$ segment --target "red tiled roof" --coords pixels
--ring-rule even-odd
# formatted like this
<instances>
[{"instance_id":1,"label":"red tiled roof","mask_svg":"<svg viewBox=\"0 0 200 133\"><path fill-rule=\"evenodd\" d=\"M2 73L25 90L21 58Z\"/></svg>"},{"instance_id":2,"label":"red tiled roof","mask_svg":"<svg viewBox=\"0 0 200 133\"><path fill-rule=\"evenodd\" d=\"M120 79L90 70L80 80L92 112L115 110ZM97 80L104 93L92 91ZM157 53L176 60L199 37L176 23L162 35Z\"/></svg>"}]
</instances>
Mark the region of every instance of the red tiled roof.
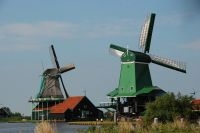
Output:
<instances>
[{"instance_id":1,"label":"red tiled roof","mask_svg":"<svg viewBox=\"0 0 200 133\"><path fill-rule=\"evenodd\" d=\"M75 96L67 98L64 102L63 100L63 102L56 105L52 107L51 108L50 114L51 113L63 113L67 110L69 109L73 110L84 97L85 96Z\"/></svg>"},{"instance_id":2,"label":"red tiled roof","mask_svg":"<svg viewBox=\"0 0 200 133\"><path fill-rule=\"evenodd\" d=\"M196 105L200 105L200 99L194 99L196 100L192 100L192 104Z\"/></svg>"}]
</instances>

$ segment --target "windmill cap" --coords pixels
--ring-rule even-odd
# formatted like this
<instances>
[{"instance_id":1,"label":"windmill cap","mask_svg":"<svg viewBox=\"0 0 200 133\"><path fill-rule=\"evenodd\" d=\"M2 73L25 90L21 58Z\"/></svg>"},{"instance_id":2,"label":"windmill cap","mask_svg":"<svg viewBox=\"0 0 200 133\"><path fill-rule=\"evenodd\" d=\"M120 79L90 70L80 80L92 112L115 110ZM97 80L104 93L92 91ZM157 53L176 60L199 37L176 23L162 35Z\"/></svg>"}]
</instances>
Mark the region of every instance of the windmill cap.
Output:
<instances>
[{"instance_id":1,"label":"windmill cap","mask_svg":"<svg viewBox=\"0 0 200 133\"><path fill-rule=\"evenodd\" d=\"M150 63L151 61L151 57L150 59L149 55L139 52L133 51L128 50L126 53L125 51L121 57L121 61L124 62L129 62L133 61L138 62Z\"/></svg>"}]
</instances>

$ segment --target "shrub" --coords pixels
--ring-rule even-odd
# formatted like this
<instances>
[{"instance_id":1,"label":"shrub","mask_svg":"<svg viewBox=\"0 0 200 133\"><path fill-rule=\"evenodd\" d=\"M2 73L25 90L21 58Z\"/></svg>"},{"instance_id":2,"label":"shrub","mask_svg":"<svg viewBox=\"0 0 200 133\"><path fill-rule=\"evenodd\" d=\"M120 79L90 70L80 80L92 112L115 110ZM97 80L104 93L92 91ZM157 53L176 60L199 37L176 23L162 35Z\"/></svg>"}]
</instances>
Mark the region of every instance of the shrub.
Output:
<instances>
[{"instance_id":1,"label":"shrub","mask_svg":"<svg viewBox=\"0 0 200 133\"><path fill-rule=\"evenodd\" d=\"M167 122L167 121L171 122L175 119L183 117L187 119L189 119L191 115L192 111L191 104L192 97L187 96L183 96L179 93L176 97L173 93L167 93L159 97L157 97L155 101L151 102L146 104L146 110L144 116L144 120L148 123L153 121L153 118L157 117L161 122Z\"/></svg>"}]
</instances>

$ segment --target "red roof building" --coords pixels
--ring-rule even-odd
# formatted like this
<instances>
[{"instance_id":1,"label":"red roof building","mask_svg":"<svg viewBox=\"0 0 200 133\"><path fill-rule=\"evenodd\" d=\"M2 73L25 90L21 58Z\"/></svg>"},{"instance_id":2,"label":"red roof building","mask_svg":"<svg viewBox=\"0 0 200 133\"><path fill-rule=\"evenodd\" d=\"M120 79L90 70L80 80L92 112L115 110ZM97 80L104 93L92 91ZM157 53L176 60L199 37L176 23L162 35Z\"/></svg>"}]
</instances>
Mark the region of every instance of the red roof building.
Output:
<instances>
[{"instance_id":1,"label":"red roof building","mask_svg":"<svg viewBox=\"0 0 200 133\"><path fill-rule=\"evenodd\" d=\"M68 98L62 102L52 107L51 106L50 113L50 117L51 119L62 120L68 121L75 120L94 120L98 118L102 118L103 114L102 111L101 111L94 106L86 96L73 96Z\"/></svg>"},{"instance_id":2,"label":"red roof building","mask_svg":"<svg viewBox=\"0 0 200 133\"><path fill-rule=\"evenodd\" d=\"M84 97L85 96L73 96L75 97L70 97L68 98L64 101L63 102L52 107L50 113L55 113L53 114L58 113L63 113L67 110L74 110L74 109L80 102Z\"/></svg>"},{"instance_id":3,"label":"red roof building","mask_svg":"<svg viewBox=\"0 0 200 133\"><path fill-rule=\"evenodd\" d=\"M194 99L196 100L192 100L192 109L195 111L200 111L200 99Z\"/></svg>"}]
</instances>

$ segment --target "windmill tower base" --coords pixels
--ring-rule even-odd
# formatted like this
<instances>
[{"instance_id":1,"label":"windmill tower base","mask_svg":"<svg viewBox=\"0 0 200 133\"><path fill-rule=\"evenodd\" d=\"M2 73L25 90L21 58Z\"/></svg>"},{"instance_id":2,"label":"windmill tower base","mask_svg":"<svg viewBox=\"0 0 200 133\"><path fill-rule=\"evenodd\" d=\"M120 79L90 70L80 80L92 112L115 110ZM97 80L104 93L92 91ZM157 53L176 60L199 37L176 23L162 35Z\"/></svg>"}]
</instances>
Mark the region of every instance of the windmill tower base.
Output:
<instances>
[{"instance_id":1,"label":"windmill tower base","mask_svg":"<svg viewBox=\"0 0 200 133\"><path fill-rule=\"evenodd\" d=\"M154 86L144 90L146 89L141 89L141 91L137 92L137 94L122 96L115 95L114 97L110 96L111 102L110 106L105 106L102 104L99 106L102 108L111 108L115 109L117 113L117 118L126 116L124 117L140 116L145 111L145 107L146 103L150 102L155 100L157 96L160 96L166 93L166 92L156 86ZM113 93L114 95L114 92L112 92L109 94Z\"/></svg>"},{"instance_id":2,"label":"windmill tower base","mask_svg":"<svg viewBox=\"0 0 200 133\"><path fill-rule=\"evenodd\" d=\"M32 103L32 107L31 120L49 120L49 112L51 107L56 105L64 101L64 98L38 98L34 99L31 99L28 101Z\"/></svg>"}]
</instances>

